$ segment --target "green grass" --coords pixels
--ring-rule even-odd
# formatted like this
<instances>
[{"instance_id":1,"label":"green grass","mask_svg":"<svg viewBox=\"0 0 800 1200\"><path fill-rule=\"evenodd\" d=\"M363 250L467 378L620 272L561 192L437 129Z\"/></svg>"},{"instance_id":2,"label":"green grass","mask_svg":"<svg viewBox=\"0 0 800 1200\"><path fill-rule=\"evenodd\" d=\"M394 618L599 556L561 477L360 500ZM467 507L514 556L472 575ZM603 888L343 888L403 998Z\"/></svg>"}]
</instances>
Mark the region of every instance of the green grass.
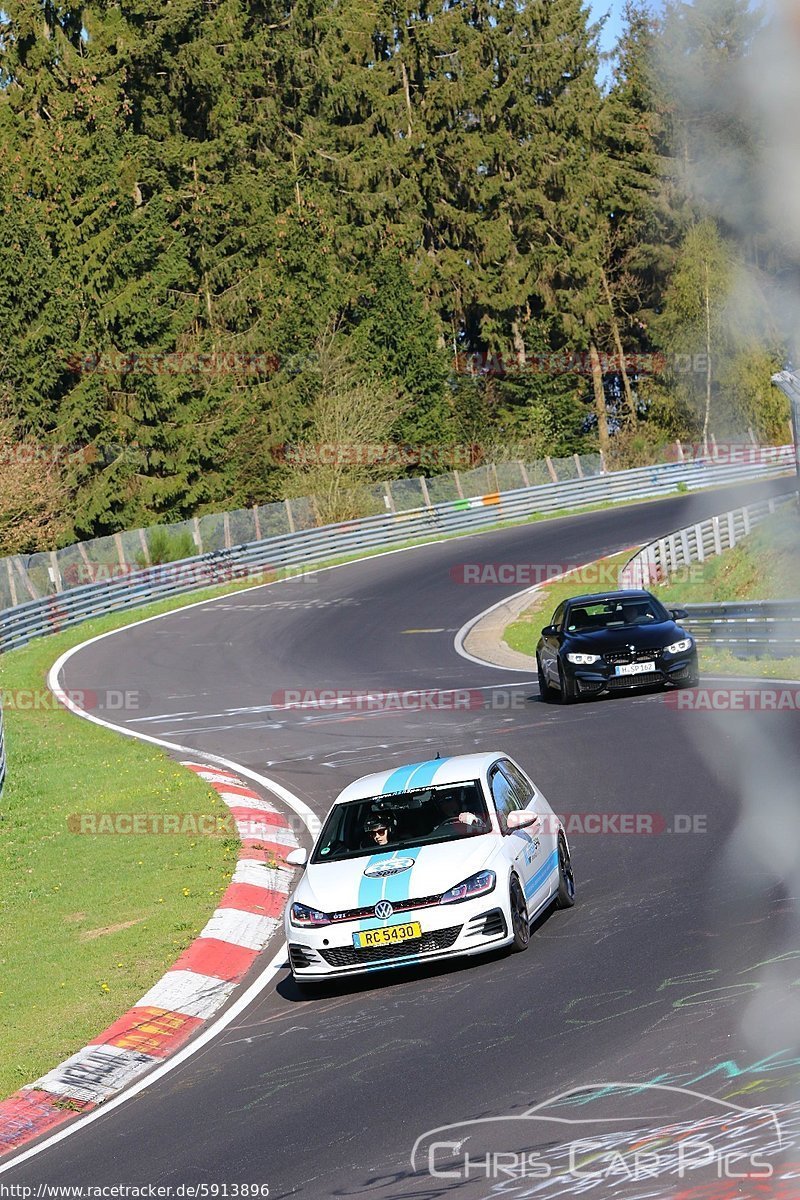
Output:
<instances>
[{"instance_id":1,"label":"green grass","mask_svg":"<svg viewBox=\"0 0 800 1200\"><path fill-rule=\"evenodd\" d=\"M687 604L752 599L800 598L800 519L793 511L772 517L730 551L684 570L667 585L651 588L668 607L680 607ZM503 639L515 650L533 656L542 630L561 601L573 595L615 587L617 574L631 555L624 553L602 561L602 575L595 564L572 575L566 580L547 585L533 595L531 606L506 628ZM707 648L700 651L701 673L746 676L756 678L800 678L800 658L768 659L739 659L726 650Z\"/></svg>"},{"instance_id":2,"label":"green grass","mask_svg":"<svg viewBox=\"0 0 800 1200\"><path fill-rule=\"evenodd\" d=\"M69 830L71 814L102 812L216 812L223 806L211 788L160 751L78 719L64 709L48 707L26 712L7 707L5 717L10 772L0 806L0 1073L0 1096L7 1095L74 1052L133 1004L153 984L202 928L232 873L239 843L231 838L178 835L83 835ZM44 693L47 670L61 652L94 633L132 620L119 614L63 633L2 656L2 690Z\"/></svg>"},{"instance_id":3,"label":"green grass","mask_svg":"<svg viewBox=\"0 0 800 1200\"><path fill-rule=\"evenodd\" d=\"M654 590L665 603L675 606L686 603L720 602L741 600L786 599L800 599L800 515L792 511L772 516L732 549L701 564L694 564L682 577Z\"/></svg>"}]
</instances>

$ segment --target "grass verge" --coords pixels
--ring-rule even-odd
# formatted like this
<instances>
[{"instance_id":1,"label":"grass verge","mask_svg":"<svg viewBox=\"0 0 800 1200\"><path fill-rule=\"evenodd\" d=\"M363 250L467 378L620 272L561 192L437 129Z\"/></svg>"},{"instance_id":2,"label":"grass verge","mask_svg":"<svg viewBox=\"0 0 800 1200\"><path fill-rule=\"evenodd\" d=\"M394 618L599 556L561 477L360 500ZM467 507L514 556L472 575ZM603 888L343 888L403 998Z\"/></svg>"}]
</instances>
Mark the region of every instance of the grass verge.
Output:
<instances>
[{"instance_id":1,"label":"grass verge","mask_svg":"<svg viewBox=\"0 0 800 1200\"><path fill-rule=\"evenodd\" d=\"M93 635L151 614L147 611L101 618L2 656L0 681L7 700L5 718L10 772L0 806L0 1046L0 1097L9 1094L73 1053L138 1000L199 932L231 878L239 842L226 836L80 834L69 829L72 814L117 812L174 813L213 813L222 807L216 792L158 750L81 720L48 700L45 676L57 655ZM152 609L182 606L176 601Z\"/></svg>"},{"instance_id":2,"label":"grass verge","mask_svg":"<svg viewBox=\"0 0 800 1200\"><path fill-rule=\"evenodd\" d=\"M800 598L800 521L794 512L773 516L731 550L690 568L667 584L652 589L669 608L688 604L744 600ZM505 629L504 638L508 645L519 652L533 656L542 630L561 601L576 594L616 587L619 572L631 555L623 553L575 572L567 579L548 584L532 596L532 605ZM703 648L700 653L700 672L707 674L736 675L758 678L800 678L800 657L769 659L738 658L725 649Z\"/></svg>"}]
</instances>

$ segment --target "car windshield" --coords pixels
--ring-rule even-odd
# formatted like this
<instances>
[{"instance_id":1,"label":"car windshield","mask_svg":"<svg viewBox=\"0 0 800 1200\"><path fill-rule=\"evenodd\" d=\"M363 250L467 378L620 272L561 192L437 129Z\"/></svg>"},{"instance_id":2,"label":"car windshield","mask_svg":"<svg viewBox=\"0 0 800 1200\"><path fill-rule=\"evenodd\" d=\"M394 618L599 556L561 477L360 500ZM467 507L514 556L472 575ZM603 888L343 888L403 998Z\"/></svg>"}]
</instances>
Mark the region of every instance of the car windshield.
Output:
<instances>
[{"instance_id":1,"label":"car windshield","mask_svg":"<svg viewBox=\"0 0 800 1200\"><path fill-rule=\"evenodd\" d=\"M610 598L589 603L580 603L571 605L567 613L565 625L567 632L572 633L609 628L623 628L651 625L669 620L669 615L660 603L652 597L640 597Z\"/></svg>"},{"instance_id":2,"label":"car windshield","mask_svg":"<svg viewBox=\"0 0 800 1200\"><path fill-rule=\"evenodd\" d=\"M428 844L460 839L487 832L491 828L489 814L481 785L477 780L453 785L426 788L397 794L382 795L335 806L325 823L311 858L312 863L320 863L374 854L383 850L392 851L405 850Z\"/></svg>"}]
</instances>

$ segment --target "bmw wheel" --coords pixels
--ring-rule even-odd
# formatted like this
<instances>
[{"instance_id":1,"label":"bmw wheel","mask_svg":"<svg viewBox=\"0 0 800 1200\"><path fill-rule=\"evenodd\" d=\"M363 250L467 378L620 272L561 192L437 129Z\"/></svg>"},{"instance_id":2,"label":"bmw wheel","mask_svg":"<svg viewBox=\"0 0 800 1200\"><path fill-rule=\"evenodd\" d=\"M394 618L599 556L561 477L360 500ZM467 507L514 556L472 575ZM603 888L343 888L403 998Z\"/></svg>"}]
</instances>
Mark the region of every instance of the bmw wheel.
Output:
<instances>
[{"instance_id":1,"label":"bmw wheel","mask_svg":"<svg viewBox=\"0 0 800 1200\"><path fill-rule=\"evenodd\" d=\"M541 699L547 702L551 702L555 699L554 690L547 680L541 662L537 654L537 668L538 682Z\"/></svg>"},{"instance_id":2,"label":"bmw wheel","mask_svg":"<svg viewBox=\"0 0 800 1200\"><path fill-rule=\"evenodd\" d=\"M556 899L556 906L560 909L572 907L575 903L575 884L570 855L564 835L560 834L558 840L558 887Z\"/></svg>"},{"instance_id":3,"label":"bmw wheel","mask_svg":"<svg viewBox=\"0 0 800 1200\"><path fill-rule=\"evenodd\" d=\"M512 930L513 936L512 950L516 952L527 950L530 939L530 927L526 901L518 878L513 876L510 887L510 903Z\"/></svg>"}]
</instances>

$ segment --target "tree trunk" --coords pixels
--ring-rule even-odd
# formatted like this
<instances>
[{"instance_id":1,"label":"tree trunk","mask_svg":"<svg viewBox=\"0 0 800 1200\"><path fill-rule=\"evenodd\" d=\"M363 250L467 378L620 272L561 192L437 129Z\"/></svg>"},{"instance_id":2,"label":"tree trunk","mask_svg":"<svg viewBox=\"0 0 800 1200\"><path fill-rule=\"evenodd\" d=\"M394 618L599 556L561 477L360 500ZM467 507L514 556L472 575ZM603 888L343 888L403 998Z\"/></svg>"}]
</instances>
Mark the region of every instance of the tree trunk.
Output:
<instances>
[{"instance_id":1,"label":"tree trunk","mask_svg":"<svg viewBox=\"0 0 800 1200\"><path fill-rule=\"evenodd\" d=\"M605 270L601 268L601 280L610 314L610 324L622 380L625 405L625 412L624 419L625 423L635 424L637 417L636 408L624 355L619 327L614 310L612 294Z\"/></svg>"},{"instance_id":2,"label":"tree trunk","mask_svg":"<svg viewBox=\"0 0 800 1200\"><path fill-rule=\"evenodd\" d=\"M409 80L407 69L404 61L401 66L402 79L408 120L407 125L407 134L410 138L413 132L412 107Z\"/></svg>"},{"instance_id":3,"label":"tree trunk","mask_svg":"<svg viewBox=\"0 0 800 1200\"><path fill-rule=\"evenodd\" d=\"M706 397L703 430L703 439L704 455L708 457L709 447L709 433L712 377L711 342L711 312L709 266L706 262L705 269L705 305L706 327Z\"/></svg>"},{"instance_id":4,"label":"tree trunk","mask_svg":"<svg viewBox=\"0 0 800 1200\"><path fill-rule=\"evenodd\" d=\"M524 338L522 334L519 319L515 318L511 325L512 337L516 361L517 365L521 368L525 368L527 359Z\"/></svg>"},{"instance_id":5,"label":"tree trunk","mask_svg":"<svg viewBox=\"0 0 800 1200\"><path fill-rule=\"evenodd\" d=\"M590 356L593 384L595 407L597 417L600 452L605 462L608 456L609 446L609 440L608 423L604 387L602 367L598 350L593 340L590 344Z\"/></svg>"}]
</instances>

